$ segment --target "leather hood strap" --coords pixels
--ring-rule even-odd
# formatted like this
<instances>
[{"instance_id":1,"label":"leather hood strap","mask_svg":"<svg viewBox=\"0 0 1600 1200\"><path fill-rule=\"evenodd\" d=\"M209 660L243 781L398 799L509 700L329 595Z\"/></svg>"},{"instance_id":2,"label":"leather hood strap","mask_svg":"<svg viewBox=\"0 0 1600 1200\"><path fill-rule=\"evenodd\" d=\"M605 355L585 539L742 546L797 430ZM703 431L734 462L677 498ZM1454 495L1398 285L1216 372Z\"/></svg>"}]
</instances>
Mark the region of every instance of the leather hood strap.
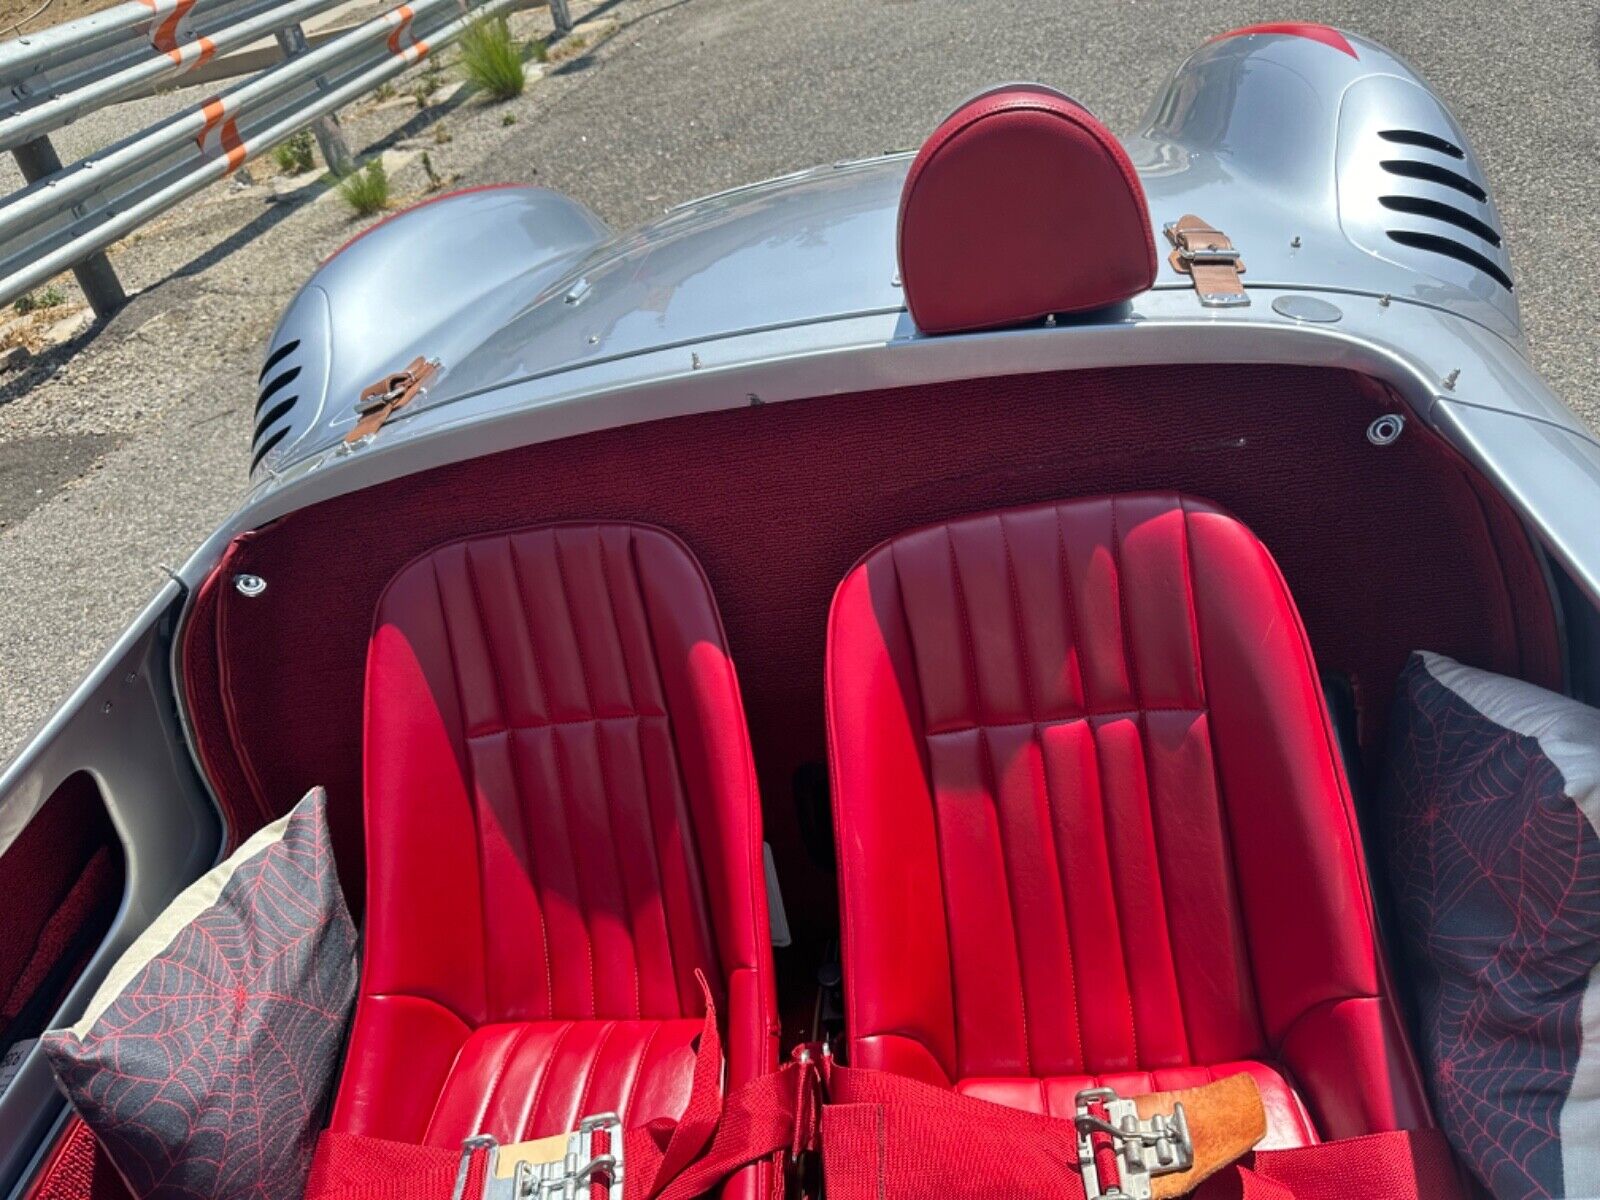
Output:
<instances>
[{"instance_id":1,"label":"leather hood strap","mask_svg":"<svg viewBox=\"0 0 1600 1200\"><path fill-rule=\"evenodd\" d=\"M1164 231L1173 248L1169 256L1169 264L1180 273L1190 275L1202 304L1208 307L1235 307L1248 305L1250 300L1239 277L1245 272L1245 264L1228 236L1194 214L1186 214L1177 221L1166 225Z\"/></svg>"},{"instance_id":2,"label":"leather hood strap","mask_svg":"<svg viewBox=\"0 0 1600 1200\"><path fill-rule=\"evenodd\" d=\"M377 433L393 413L410 402L424 390L425 386L439 369L439 362L418 356L401 371L388 375L364 389L355 407L360 418L343 439L346 444L352 444Z\"/></svg>"}]
</instances>

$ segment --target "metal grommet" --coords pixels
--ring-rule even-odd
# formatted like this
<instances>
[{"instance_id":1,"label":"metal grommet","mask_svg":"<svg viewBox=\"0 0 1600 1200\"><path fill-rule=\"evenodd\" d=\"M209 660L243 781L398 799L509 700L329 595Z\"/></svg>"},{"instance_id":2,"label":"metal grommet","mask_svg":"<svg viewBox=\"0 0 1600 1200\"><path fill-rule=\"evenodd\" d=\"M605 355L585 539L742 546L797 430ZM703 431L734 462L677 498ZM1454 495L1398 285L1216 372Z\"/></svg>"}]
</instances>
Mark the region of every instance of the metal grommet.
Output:
<instances>
[{"instance_id":1,"label":"metal grommet","mask_svg":"<svg viewBox=\"0 0 1600 1200\"><path fill-rule=\"evenodd\" d=\"M234 577L234 586L239 593L246 597L253 598L262 595L267 587L267 582L262 577L252 574L239 574Z\"/></svg>"},{"instance_id":2,"label":"metal grommet","mask_svg":"<svg viewBox=\"0 0 1600 1200\"><path fill-rule=\"evenodd\" d=\"M1366 431L1367 440L1374 446L1386 446L1392 444L1400 437L1405 425L1405 419L1403 415L1391 413L1382 415L1371 422Z\"/></svg>"}]
</instances>

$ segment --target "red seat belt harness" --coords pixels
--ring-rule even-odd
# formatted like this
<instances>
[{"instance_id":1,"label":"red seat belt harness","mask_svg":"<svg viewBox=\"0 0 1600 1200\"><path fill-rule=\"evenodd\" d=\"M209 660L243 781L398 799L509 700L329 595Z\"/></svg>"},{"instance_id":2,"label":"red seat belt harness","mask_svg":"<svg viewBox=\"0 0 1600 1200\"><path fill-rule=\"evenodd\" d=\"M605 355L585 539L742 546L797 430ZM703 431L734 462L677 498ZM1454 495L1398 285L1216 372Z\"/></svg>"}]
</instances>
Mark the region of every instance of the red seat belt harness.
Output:
<instances>
[{"instance_id":1,"label":"red seat belt harness","mask_svg":"<svg viewBox=\"0 0 1600 1200\"><path fill-rule=\"evenodd\" d=\"M586 1118L574 1132L507 1146L484 1134L466 1139L459 1152L340 1133L322 1135L306 1194L308 1200L687 1200L707 1193L743 1166L820 1155L824 1193L831 1200L1005 1200L1046 1197L1068 1200L1160 1200L1193 1193L1205 1200L1445 1200L1471 1195L1439 1130L1390 1132L1287 1150L1250 1151L1265 1127L1259 1095L1249 1075L1238 1075L1183 1092L1126 1098L1105 1087L1080 1092L1072 1121L1015 1110L885 1072L837 1065L826 1047L800 1047L789 1064L721 1096L722 1052L713 1009L708 1002L688 1103L679 1121L660 1119L627 1131L611 1113Z\"/></svg>"}]
</instances>

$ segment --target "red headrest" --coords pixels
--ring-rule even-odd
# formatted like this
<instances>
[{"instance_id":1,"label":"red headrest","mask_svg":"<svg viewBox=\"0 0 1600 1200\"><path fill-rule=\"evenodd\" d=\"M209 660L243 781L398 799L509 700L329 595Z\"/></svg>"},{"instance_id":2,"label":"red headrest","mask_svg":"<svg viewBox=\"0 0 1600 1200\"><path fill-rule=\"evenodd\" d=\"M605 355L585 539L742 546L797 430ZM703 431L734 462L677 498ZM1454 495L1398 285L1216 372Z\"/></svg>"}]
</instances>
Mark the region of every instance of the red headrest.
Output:
<instances>
[{"instance_id":1,"label":"red headrest","mask_svg":"<svg viewBox=\"0 0 1600 1200\"><path fill-rule=\"evenodd\" d=\"M1147 289L1154 283L1157 261L1146 201L1136 173L1118 140L1085 109L1059 92L1036 85L1008 85L969 99L939 126L912 163L902 194L898 234L901 277L912 317L922 332L941 333L988 328L1115 304Z\"/></svg>"}]
</instances>

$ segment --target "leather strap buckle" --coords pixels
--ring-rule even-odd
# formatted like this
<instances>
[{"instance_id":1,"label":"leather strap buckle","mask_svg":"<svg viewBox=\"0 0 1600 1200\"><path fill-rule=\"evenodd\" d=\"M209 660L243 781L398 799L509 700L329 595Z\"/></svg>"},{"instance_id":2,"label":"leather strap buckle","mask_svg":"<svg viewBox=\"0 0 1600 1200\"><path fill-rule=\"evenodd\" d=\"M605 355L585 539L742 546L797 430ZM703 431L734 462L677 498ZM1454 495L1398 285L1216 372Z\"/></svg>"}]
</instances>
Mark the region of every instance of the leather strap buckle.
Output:
<instances>
[{"instance_id":1,"label":"leather strap buckle","mask_svg":"<svg viewBox=\"0 0 1600 1200\"><path fill-rule=\"evenodd\" d=\"M1194 1147L1182 1102L1174 1102L1171 1114L1156 1114L1141 1120L1134 1100L1120 1097L1114 1089L1102 1087L1082 1090L1075 1096L1074 1123L1077 1134L1079 1168L1083 1178L1086 1200L1150 1200L1152 1192L1151 1178L1189 1170L1194 1164ZM1114 1169L1103 1173L1098 1158L1108 1145L1114 1158Z\"/></svg>"},{"instance_id":2,"label":"leather strap buckle","mask_svg":"<svg viewBox=\"0 0 1600 1200\"><path fill-rule=\"evenodd\" d=\"M607 1200L623 1200L623 1127L616 1113L606 1113L584 1118L575 1132L529 1141L502 1145L491 1135L478 1135L464 1139L452 1200L575 1200L580 1194L586 1198L597 1196L597 1188L603 1188ZM481 1190L469 1189L475 1162L483 1162Z\"/></svg>"},{"instance_id":3,"label":"leather strap buckle","mask_svg":"<svg viewBox=\"0 0 1600 1200\"><path fill-rule=\"evenodd\" d=\"M1241 255L1226 235L1192 214L1186 214L1177 221L1164 225L1164 233L1173 247L1168 262L1177 272L1190 275L1202 305L1209 307L1240 307L1249 305L1250 300L1239 278L1246 268Z\"/></svg>"},{"instance_id":4,"label":"leather strap buckle","mask_svg":"<svg viewBox=\"0 0 1600 1200\"><path fill-rule=\"evenodd\" d=\"M440 368L439 360L418 356L403 370L389 374L363 390L354 407L360 419L343 440L348 445L375 434L394 412L425 392L425 385Z\"/></svg>"},{"instance_id":5,"label":"leather strap buckle","mask_svg":"<svg viewBox=\"0 0 1600 1200\"><path fill-rule=\"evenodd\" d=\"M1214 245L1196 247L1185 244L1179 244L1175 250L1181 260L1191 265L1195 263L1238 263L1242 256L1238 250Z\"/></svg>"}]
</instances>

